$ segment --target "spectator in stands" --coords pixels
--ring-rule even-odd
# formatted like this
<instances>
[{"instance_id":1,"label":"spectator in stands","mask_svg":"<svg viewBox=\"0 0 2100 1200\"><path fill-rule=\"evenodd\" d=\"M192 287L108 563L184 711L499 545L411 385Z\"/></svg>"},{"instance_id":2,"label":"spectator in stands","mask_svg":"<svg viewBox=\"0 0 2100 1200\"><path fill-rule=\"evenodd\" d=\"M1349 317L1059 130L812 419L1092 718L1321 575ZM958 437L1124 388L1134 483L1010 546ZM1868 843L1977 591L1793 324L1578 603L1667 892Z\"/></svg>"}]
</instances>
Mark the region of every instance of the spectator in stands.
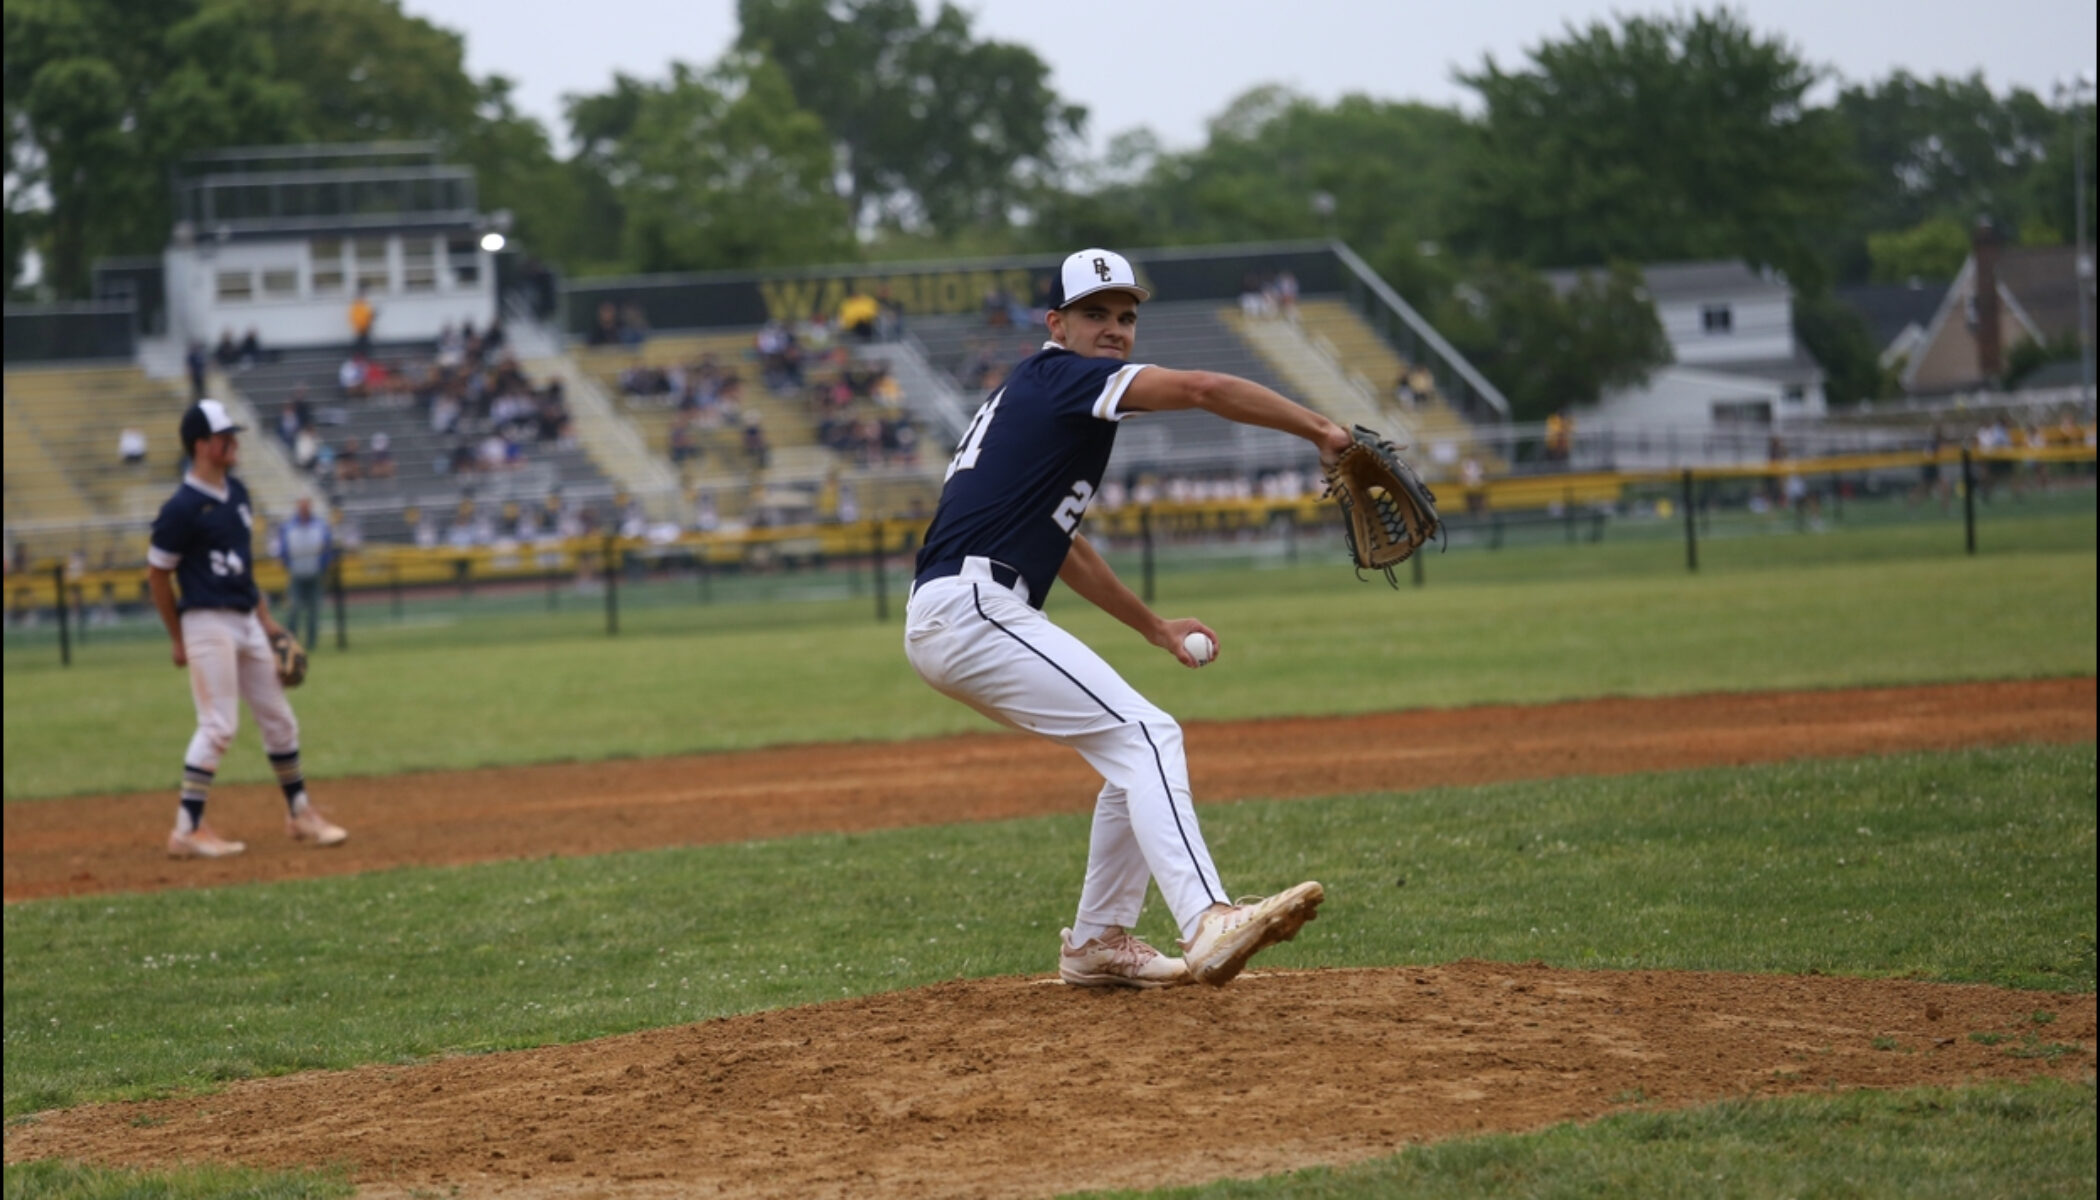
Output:
<instances>
[{"instance_id":1,"label":"spectator in stands","mask_svg":"<svg viewBox=\"0 0 2100 1200\"><path fill-rule=\"evenodd\" d=\"M361 482L365 474L360 441L357 437L347 437L341 443L337 450L335 462L337 481L351 483Z\"/></svg>"},{"instance_id":2,"label":"spectator in stands","mask_svg":"<svg viewBox=\"0 0 2100 1200\"><path fill-rule=\"evenodd\" d=\"M485 355L494 356L502 354L507 342L507 335L500 312L491 321L489 326L482 334L482 347Z\"/></svg>"},{"instance_id":3,"label":"spectator in stands","mask_svg":"<svg viewBox=\"0 0 2100 1200\"><path fill-rule=\"evenodd\" d=\"M441 328L435 344L435 355L438 366L445 369L456 369L465 365L465 343L457 327L448 320Z\"/></svg>"},{"instance_id":4,"label":"spectator in stands","mask_svg":"<svg viewBox=\"0 0 2100 1200\"><path fill-rule=\"evenodd\" d=\"M1572 448L1573 424L1565 408L1550 414L1546 421L1544 446L1545 456L1550 462L1566 462L1570 457Z\"/></svg>"},{"instance_id":5,"label":"spectator in stands","mask_svg":"<svg viewBox=\"0 0 2100 1200\"><path fill-rule=\"evenodd\" d=\"M1404 412L1413 413L1416 409L1421 397L1413 386L1412 375L1414 368L1404 360L1393 388L1394 398Z\"/></svg>"},{"instance_id":6,"label":"spectator in stands","mask_svg":"<svg viewBox=\"0 0 2100 1200\"><path fill-rule=\"evenodd\" d=\"M207 391L207 375L209 360L204 344L201 340L192 339L189 343L185 361L191 385L193 400L203 398Z\"/></svg>"},{"instance_id":7,"label":"spectator in stands","mask_svg":"<svg viewBox=\"0 0 2100 1200\"><path fill-rule=\"evenodd\" d=\"M770 445L759 416L755 413L745 416L742 437L742 449L753 471L762 471L768 467L770 460Z\"/></svg>"},{"instance_id":8,"label":"spectator in stands","mask_svg":"<svg viewBox=\"0 0 2100 1200\"><path fill-rule=\"evenodd\" d=\"M639 304L630 301L621 308L619 323L619 340L621 344L631 347L638 347L646 341L650 332L650 326Z\"/></svg>"},{"instance_id":9,"label":"spectator in stands","mask_svg":"<svg viewBox=\"0 0 2100 1200\"><path fill-rule=\"evenodd\" d=\"M1291 271L1284 269L1275 276L1273 283L1273 291L1277 314L1285 319L1296 321L1298 314L1299 283Z\"/></svg>"},{"instance_id":10,"label":"spectator in stands","mask_svg":"<svg viewBox=\"0 0 2100 1200\"><path fill-rule=\"evenodd\" d=\"M291 448L302 423L293 404L289 400L282 405L274 426L274 430L280 441L287 449Z\"/></svg>"},{"instance_id":11,"label":"spectator in stands","mask_svg":"<svg viewBox=\"0 0 2100 1200\"><path fill-rule=\"evenodd\" d=\"M841 329L847 334L863 342L871 342L877 337L881 308L876 298L870 295L857 283L852 293L841 304L838 316Z\"/></svg>"},{"instance_id":12,"label":"spectator in stands","mask_svg":"<svg viewBox=\"0 0 2100 1200\"><path fill-rule=\"evenodd\" d=\"M457 432L462 413L462 404L450 388L437 393L433 399L430 411L430 428L433 433L447 435Z\"/></svg>"},{"instance_id":13,"label":"spectator in stands","mask_svg":"<svg viewBox=\"0 0 2100 1200\"><path fill-rule=\"evenodd\" d=\"M1464 496L1465 507L1469 516L1481 516L1486 508L1485 470L1477 459L1469 455L1462 460L1460 467L1460 475Z\"/></svg>"},{"instance_id":14,"label":"spectator in stands","mask_svg":"<svg viewBox=\"0 0 2100 1200\"><path fill-rule=\"evenodd\" d=\"M348 314L349 325L353 335L352 344L353 350L362 355L368 355L372 347L372 337L378 313L369 298L367 286L359 283Z\"/></svg>"},{"instance_id":15,"label":"spectator in stands","mask_svg":"<svg viewBox=\"0 0 2100 1200\"><path fill-rule=\"evenodd\" d=\"M598 306L594 320L587 334L587 344L596 347L618 345L621 341L621 335L618 308L610 301L603 301Z\"/></svg>"},{"instance_id":16,"label":"spectator in stands","mask_svg":"<svg viewBox=\"0 0 2100 1200\"><path fill-rule=\"evenodd\" d=\"M303 425L295 434L291 449L294 463L301 471L311 471L315 469L320 455L321 440L311 425Z\"/></svg>"},{"instance_id":17,"label":"spectator in stands","mask_svg":"<svg viewBox=\"0 0 2100 1200\"><path fill-rule=\"evenodd\" d=\"M233 330L229 327L222 330L222 334L213 353L213 359L220 370L231 371L239 361L239 347L234 337Z\"/></svg>"},{"instance_id":18,"label":"spectator in stands","mask_svg":"<svg viewBox=\"0 0 2100 1200\"><path fill-rule=\"evenodd\" d=\"M120 431L118 442L119 461L126 466L139 466L145 462L148 451L147 437L143 431L134 427L126 427Z\"/></svg>"},{"instance_id":19,"label":"spectator in stands","mask_svg":"<svg viewBox=\"0 0 2100 1200\"><path fill-rule=\"evenodd\" d=\"M251 326L238 346L237 363L240 369L245 370L261 363L265 357L260 343L258 327Z\"/></svg>"},{"instance_id":20,"label":"spectator in stands","mask_svg":"<svg viewBox=\"0 0 2100 1200\"><path fill-rule=\"evenodd\" d=\"M995 328L1011 328L1014 323L1014 300L1003 287L995 285L985 293L982 303L982 311L986 325Z\"/></svg>"},{"instance_id":21,"label":"spectator in stands","mask_svg":"<svg viewBox=\"0 0 2100 1200\"><path fill-rule=\"evenodd\" d=\"M335 554L333 533L327 522L315 516L311 498L301 496L294 516L277 527L274 548L288 575L290 592L289 614L283 623L297 636L304 625L303 640L310 649L318 644L318 625L325 574Z\"/></svg>"},{"instance_id":22,"label":"spectator in stands","mask_svg":"<svg viewBox=\"0 0 2100 1200\"><path fill-rule=\"evenodd\" d=\"M339 367L337 380L340 394L345 398L361 398L366 394L368 361L362 351L351 354Z\"/></svg>"},{"instance_id":23,"label":"spectator in stands","mask_svg":"<svg viewBox=\"0 0 2100 1200\"><path fill-rule=\"evenodd\" d=\"M396 466L391 450L391 436L383 430L373 432L368 446L364 468L368 477L376 480L394 478L396 471Z\"/></svg>"},{"instance_id":24,"label":"spectator in stands","mask_svg":"<svg viewBox=\"0 0 2100 1200\"><path fill-rule=\"evenodd\" d=\"M896 299L890 286L886 283L879 287L876 296L879 312L877 323L877 337L884 342L894 341L902 336L905 315L902 303Z\"/></svg>"},{"instance_id":25,"label":"spectator in stands","mask_svg":"<svg viewBox=\"0 0 2100 1200\"><path fill-rule=\"evenodd\" d=\"M701 450L691 413L680 413L673 419L668 434L668 452L672 463L681 465L700 456Z\"/></svg>"}]
</instances>

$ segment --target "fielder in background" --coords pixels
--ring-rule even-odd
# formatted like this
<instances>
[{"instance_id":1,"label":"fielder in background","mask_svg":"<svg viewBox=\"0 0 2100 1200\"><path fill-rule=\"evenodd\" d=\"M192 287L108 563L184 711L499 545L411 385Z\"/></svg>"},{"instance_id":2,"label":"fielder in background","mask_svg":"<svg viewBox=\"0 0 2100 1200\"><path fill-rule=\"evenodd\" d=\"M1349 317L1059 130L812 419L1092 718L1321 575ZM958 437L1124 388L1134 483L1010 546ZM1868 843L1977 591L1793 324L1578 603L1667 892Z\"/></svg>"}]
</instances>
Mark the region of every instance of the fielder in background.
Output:
<instances>
[{"instance_id":1,"label":"fielder in background","mask_svg":"<svg viewBox=\"0 0 2100 1200\"><path fill-rule=\"evenodd\" d=\"M315 516L311 499L301 496L293 519L280 523L276 531L276 552L288 575L290 608L286 623L307 647L318 646L318 626L325 574L335 552L332 529L328 522Z\"/></svg>"},{"instance_id":2,"label":"fielder in background","mask_svg":"<svg viewBox=\"0 0 2100 1200\"><path fill-rule=\"evenodd\" d=\"M204 823L204 810L214 775L238 728L238 705L244 698L254 714L287 804L286 832L292 839L329 847L345 842L348 833L319 814L307 796L300 764L298 725L281 683L268 639L281 631L254 581L252 566L252 511L246 485L229 473L238 463L240 427L217 400L203 399L188 408L180 421L180 439L193 465L154 522L148 555L150 592L173 643L173 664L187 668L199 724L184 759L180 804L167 852L175 858L222 858L242 853L246 844L221 837Z\"/></svg>"},{"instance_id":3,"label":"fielder in background","mask_svg":"<svg viewBox=\"0 0 2100 1200\"><path fill-rule=\"evenodd\" d=\"M1102 776L1076 919L1060 941L1059 974L1067 984L1158 988L1196 981L1222 986L1259 950L1294 936L1324 897L1320 884L1308 881L1256 902L1233 904L1206 847L1193 810L1180 726L1126 683L1097 653L1041 614L1044 599L1058 580L1189 667L1200 666L1183 641L1198 631L1222 647L1217 634L1195 617L1162 618L1121 581L1078 529L1106 469L1119 421L1146 413L1199 408L1231 421L1285 431L1312 442L1329 465L1352 440L1340 425L1258 384L1235 376L1130 363L1140 302L1149 299L1126 259L1105 249L1087 249L1065 259L1046 319L1051 341L1017 366L978 410L956 451L917 562L904 639L908 660L929 685L1002 723L1075 748ZM1139 916L1148 881L1156 881L1182 934L1183 958L1168 957L1129 932Z\"/></svg>"}]
</instances>

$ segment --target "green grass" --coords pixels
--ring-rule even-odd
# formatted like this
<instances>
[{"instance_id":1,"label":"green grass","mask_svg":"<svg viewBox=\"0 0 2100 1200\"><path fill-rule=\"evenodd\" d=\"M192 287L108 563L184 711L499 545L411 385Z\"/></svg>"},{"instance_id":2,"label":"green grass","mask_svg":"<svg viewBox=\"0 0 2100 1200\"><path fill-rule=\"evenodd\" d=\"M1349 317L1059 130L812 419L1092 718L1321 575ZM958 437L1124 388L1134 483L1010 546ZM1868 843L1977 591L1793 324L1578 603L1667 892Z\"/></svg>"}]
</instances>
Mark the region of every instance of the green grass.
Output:
<instances>
[{"instance_id":1,"label":"green grass","mask_svg":"<svg viewBox=\"0 0 2100 1200\"><path fill-rule=\"evenodd\" d=\"M341 1175L306 1172L276 1172L214 1164L135 1170L47 1160L6 1166L5 1200L246 1200L330 1200L351 1195L356 1189Z\"/></svg>"},{"instance_id":2,"label":"green grass","mask_svg":"<svg viewBox=\"0 0 2100 1200\"><path fill-rule=\"evenodd\" d=\"M1694 576L1653 541L1464 552L1432 558L1426 588L1358 584L1338 565L1175 569L1159 575L1157 608L1170 615L1198 614L1224 635L1221 662L1191 673L1066 592L1052 599L1051 614L1096 647L1141 690L1183 719L1220 719L1632 695L2091 674L2097 654L2094 524L2089 514L2006 521L1993 554L1973 560L1939 546L1946 529L1915 526L1717 539ZM901 595L893 593L890 622L878 625L867 599L705 605L667 598L685 586L659 583L623 619L621 637L605 637L601 614L523 612L360 627L349 654L318 647L314 679L297 695L308 775L321 778L498 764L703 752L791 742L907 738L988 727L980 717L927 689L906 666L900 648ZM194 723L187 689L158 636L109 637L104 630L67 670L52 652L11 644L6 656L4 796L10 800L169 786ZM252 729L245 729L220 777L253 783L270 777ZM1119 552L1119 569L1136 585L1142 571Z\"/></svg>"},{"instance_id":3,"label":"green grass","mask_svg":"<svg viewBox=\"0 0 2100 1200\"><path fill-rule=\"evenodd\" d=\"M554 1043L967 977L1043 973L1084 862L1085 818L1066 817L365 875L281 884L32 902L5 909L5 1104L10 1115L105 1098L154 1096L253 1076ZM1570 966L1873 974L2091 991L2095 980L2094 746L2085 744L1231 805L1205 809L1205 832L1233 890L1258 893L1311 876L1330 888L1322 919L1264 961L1280 966L1368 966L1480 958ZM2054 1031L2040 1024L2002 1049L2040 1054ZM1155 901L1143 929L1158 939L1173 933Z\"/></svg>"},{"instance_id":4,"label":"green grass","mask_svg":"<svg viewBox=\"0 0 2100 1200\"><path fill-rule=\"evenodd\" d=\"M1317 1168L1268 1178L1138 1192L1087 1192L1088 1200L1327 1200L1467 1200L1487 1196L1544 1200L1615 1196L1668 1197L1845 1197L1929 1200L1991 1196L2092 1196L2095 1185L2095 1097L2092 1085L2047 1080L2031 1083L1732 1101L1680 1111L1620 1113L1589 1124L1562 1124L1531 1134L1475 1137L1432 1144L1347 1168Z\"/></svg>"}]
</instances>

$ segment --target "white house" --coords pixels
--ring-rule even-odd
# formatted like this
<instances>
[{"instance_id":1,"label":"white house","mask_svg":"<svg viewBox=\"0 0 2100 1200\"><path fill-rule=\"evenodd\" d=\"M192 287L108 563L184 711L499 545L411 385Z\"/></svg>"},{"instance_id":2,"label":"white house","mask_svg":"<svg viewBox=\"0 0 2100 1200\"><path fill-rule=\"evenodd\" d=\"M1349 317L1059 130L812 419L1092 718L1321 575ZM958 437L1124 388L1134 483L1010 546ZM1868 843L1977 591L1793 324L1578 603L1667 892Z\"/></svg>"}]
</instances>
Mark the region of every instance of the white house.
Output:
<instances>
[{"instance_id":1,"label":"white house","mask_svg":"<svg viewBox=\"0 0 2100 1200\"><path fill-rule=\"evenodd\" d=\"M483 242L499 223L478 211L472 170L440 164L434 147L422 142L246 148L220 151L186 161L176 183L178 221L162 260L169 336L212 344L229 330L237 340L253 329L267 348L330 345L350 342L349 307L361 288L378 314L372 336L379 341L433 340L445 325L471 321L484 327L497 313L493 256Z\"/></svg>"},{"instance_id":2,"label":"white house","mask_svg":"<svg viewBox=\"0 0 2100 1200\"><path fill-rule=\"evenodd\" d=\"M1578 427L1590 433L1606 429L1653 439L1656 434L1696 437L1731 433L1753 439L1785 419L1820 416L1827 411L1822 369L1800 347L1793 334L1791 291L1781 279L1734 261L1650 264L1641 268L1643 282L1671 347L1673 363L1656 370L1645 385L1608 394L1594 410L1577 415ZM1548 281L1564 293L1574 287L1582 271L1547 272Z\"/></svg>"}]
</instances>

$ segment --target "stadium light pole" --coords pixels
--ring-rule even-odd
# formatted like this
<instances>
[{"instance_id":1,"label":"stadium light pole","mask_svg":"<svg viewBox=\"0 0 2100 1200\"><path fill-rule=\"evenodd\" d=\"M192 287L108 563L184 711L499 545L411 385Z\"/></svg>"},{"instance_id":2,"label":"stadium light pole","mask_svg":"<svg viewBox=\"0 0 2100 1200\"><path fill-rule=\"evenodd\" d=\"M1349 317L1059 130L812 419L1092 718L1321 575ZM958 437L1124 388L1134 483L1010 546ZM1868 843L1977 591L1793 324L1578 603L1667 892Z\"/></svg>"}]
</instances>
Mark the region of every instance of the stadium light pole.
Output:
<instances>
[{"instance_id":1,"label":"stadium light pole","mask_svg":"<svg viewBox=\"0 0 2100 1200\"><path fill-rule=\"evenodd\" d=\"M2093 335L2093 292L2095 281L2094 261L2088 241L2083 156L2084 136L2083 97L2091 91L2091 81L2076 75L2070 83L2057 85L2057 96L2069 104L2072 124L2075 225L2075 267L2079 320L2078 334L2081 348L2081 399L2088 407L2094 403L2095 371L2095 351Z\"/></svg>"}]
</instances>

